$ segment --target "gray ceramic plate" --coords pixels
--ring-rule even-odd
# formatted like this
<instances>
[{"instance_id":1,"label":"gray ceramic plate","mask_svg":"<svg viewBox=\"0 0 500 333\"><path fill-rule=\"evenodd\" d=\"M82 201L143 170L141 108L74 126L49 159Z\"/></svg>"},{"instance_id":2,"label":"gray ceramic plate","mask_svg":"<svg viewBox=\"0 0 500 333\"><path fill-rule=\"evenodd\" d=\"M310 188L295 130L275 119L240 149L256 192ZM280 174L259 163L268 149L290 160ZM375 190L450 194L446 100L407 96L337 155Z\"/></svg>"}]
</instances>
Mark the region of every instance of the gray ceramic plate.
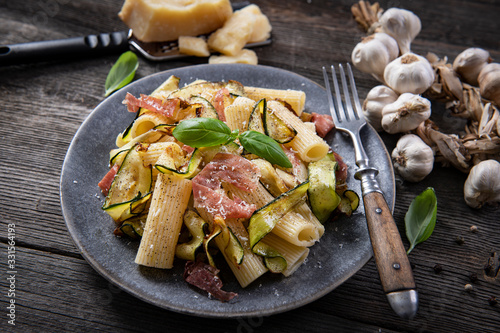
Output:
<instances>
[{"instance_id":1,"label":"gray ceramic plate","mask_svg":"<svg viewBox=\"0 0 500 333\"><path fill-rule=\"evenodd\" d=\"M362 206L351 218L340 219L327 225L325 234L321 241L312 247L308 260L289 278L268 273L243 290L224 266L219 266L225 290L237 292L239 296L230 302L224 303L209 298L183 281L183 262L179 261L172 270L163 270L140 267L133 262L139 243L113 235L114 221L100 209L104 199L97 185L108 169L107 162L109 150L114 148L116 135L129 125L135 115L128 112L122 102L127 91L138 97L140 93L150 93L172 74L178 76L183 84L199 79L215 81L232 79L251 86L303 90L307 93L306 112L328 113L326 94L324 88L306 78L287 71L270 67L239 65L202 65L175 69L149 76L132 83L105 100L91 113L78 130L69 148L63 166L60 186L62 210L68 229L81 253L96 271L110 281L136 297L163 308L187 314L212 317L230 317L270 315L300 307L325 295L345 281L361 268L373 256ZM381 139L373 129L367 127L361 135L373 165L382 170L378 177L390 207L394 207L395 185L390 158ZM342 155L350 167L349 187L360 193L359 183L352 178L354 167L354 154L349 139L339 132L326 138L335 150Z\"/></svg>"}]
</instances>

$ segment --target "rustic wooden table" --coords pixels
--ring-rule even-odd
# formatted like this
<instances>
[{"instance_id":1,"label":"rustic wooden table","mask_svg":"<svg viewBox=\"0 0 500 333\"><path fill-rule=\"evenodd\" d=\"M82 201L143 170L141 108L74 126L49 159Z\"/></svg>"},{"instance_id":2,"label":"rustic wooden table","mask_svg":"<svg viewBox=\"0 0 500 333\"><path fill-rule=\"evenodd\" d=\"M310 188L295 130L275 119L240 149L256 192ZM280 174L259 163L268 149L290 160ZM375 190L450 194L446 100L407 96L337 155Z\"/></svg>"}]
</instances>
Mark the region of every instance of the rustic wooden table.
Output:
<instances>
[{"instance_id":1,"label":"rustic wooden table","mask_svg":"<svg viewBox=\"0 0 500 333\"><path fill-rule=\"evenodd\" d=\"M0 264L0 331L25 332L89 331L250 332L324 332L500 332L500 305L490 301L492 297L500 298L500 279L494 279L485 267L491 257L500 254L500 209L489 206L476 211L465 204L462 190L466 175L454 169L436 165L431 175L422 182L414 184L397 179L394 215L406 248L409 244L404 236L404 216L412 199L429 186L434 187L438 198L437 224L433 235L410 254L420 298L420 310L413 320L401 320L391 309L382 290L373 259L341 286L322 298L298 309L268 317L229 319L197 318L164 310L137 299L101 277L82 257L72 241L61 213L59 194L60 172L69 143L82 122L103 99L105 78L117 55L92 58L0 67L0 118L1 156L0 193L2 202L0 236L1 257ZM348 61L353 48L363 34L351 16L350 7L355 1L325 1L316 0L256 1L273 25L273 44L256 49L260 64L282 68L297 73L322 84L321 66ZM42 0L9 1L0 0L0 44L8 44L73 37L126 29L117 15L122 0L84 0L80 1ZM475 46L487 49L495 60L500 60L500 4L495 1L380 1L382 8L400 7L412 10L422 19L422 31L413 44L412 50L423 55L430 51L453 60L465 48ZM158 63L149 62L141 58L136 78L179 67L205 63L205 59L188 59ZM463 127L463 122L451 117L442 105L435 104L432 119L447 127ZM361 98L378 82L357 70L355 74ZM9 226L14 227L10 236L15 236L15 278L9 274L8 259ZM381 135L389 151L395 147L396 136ZM15 314L15 326L8 324L9 315ZM472 283L472 292L463 290L466 283ZM477 225L478 233L469 232L470 225ZM15 300L15 313L7 308ZM465 243L458 245L456 237L463 237ZM435 265L441 265L442 272L435 272Z\"/></svg>"}]
</instances>

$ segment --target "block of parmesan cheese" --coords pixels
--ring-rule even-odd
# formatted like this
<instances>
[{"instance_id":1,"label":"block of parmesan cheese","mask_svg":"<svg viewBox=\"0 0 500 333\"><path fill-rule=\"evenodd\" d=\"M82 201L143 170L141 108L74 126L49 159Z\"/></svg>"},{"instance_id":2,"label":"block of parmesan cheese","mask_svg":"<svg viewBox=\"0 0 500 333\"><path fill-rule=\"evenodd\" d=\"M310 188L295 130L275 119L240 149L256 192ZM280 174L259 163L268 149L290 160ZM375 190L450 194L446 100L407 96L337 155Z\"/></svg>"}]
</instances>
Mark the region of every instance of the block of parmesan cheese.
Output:
<instances>
[{"instance_id":1,"label":"block of parmesan cheese","mask_svg":"<svg viewBox=\"0 0 500 333\"><path fill-rule=\"evenodd\" d=\"M118 15L125 24L132 30L135 37L144 42L159 42L176 40L180 36L195 36L209 33L223 26L226 21L233 13L231 5L229 0L125 0L122 9Z\"/></svg>"}]
</instances>

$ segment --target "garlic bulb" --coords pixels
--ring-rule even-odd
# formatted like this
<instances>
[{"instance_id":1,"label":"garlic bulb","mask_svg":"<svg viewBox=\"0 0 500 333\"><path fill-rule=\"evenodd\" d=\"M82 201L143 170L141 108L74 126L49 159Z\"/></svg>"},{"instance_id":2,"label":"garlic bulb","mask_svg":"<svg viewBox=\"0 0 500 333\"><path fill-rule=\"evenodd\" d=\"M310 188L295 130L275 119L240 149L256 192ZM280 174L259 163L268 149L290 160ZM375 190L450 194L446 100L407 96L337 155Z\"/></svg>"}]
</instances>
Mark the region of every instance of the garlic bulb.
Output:
<instances>
[{"instance_id":1,"label":"garlic bulb","mask_svg":"<svg viewBox=\"0 0 500 333\"><path fill-rule=\"evenodd\" d=\"M406 180L413 182L417 182L423 180L432 171L434 162L434 154L432 149L419 137L413 134L406 134L399 139L396 146L391 155L395 170Z\"/></svg>"},{"instance_id":2,"label":"garlic bulb","mask_svg":"<svg viewBox=\"0 0 500 333\"><path fill-rule=\"evenodd\" d=\"M460 75L465 82L478 87L478 76L483 67L487 65L491 60L489 52L480 48L468 48L458 55L455 59L453 63L453 70Z\"/></svg>"},{"instance_id":3,"label":"garlic bulb","mask_svg":"<svg viewBox=\"0 0 500 333\"><path fill-rule=\"evenodd\" d=\"M352 62L356 68L363 72L371 74L379 81L383 82L383 75L385 66L393 60L397 58L399 51L397 43L392 37L384 33L376 33L367 37L363 38L361 42L357 44L353 51L351 56Z\"/></svg>"},{"instance_id":4,"label":"garlic bulb","mask_svg":"<svg viewBox=\"0 0 500 333\"><path fill-rule=\"evenodd\" d=\"M430 117L431 111L431 104L429 100L420 96L409 93L401 94L396 101L385 106L382 110L382 126L385 131L391 134L409 131L415 129L424 121Z\"/></svg>"},{"instance_id":5,"label":"garlic bulb","mask_svg":"<svg viewBox=\"0 0 500 333\"><path fill-rule=\"evenodd\" d=\"M385 83L395 91L400 94L407 93L420 94L427 90L434 82L435 74L433 69L428 60L421 56L413 53L407 53L392 61L385 67L384 74Z\"/></svg>"},{"instance_id":6,"label":"garlic bulb","mask_svg":"<svg viewBox=\"0 0 500 333\"><path fill-rule=\"evenodd\" d=\"M381 31L386 33L394 38L398 43L401 54L404 54L410 51L410 45L411 43L421 30L421 22L418 16L412 12L404 9L396 8L390 8L382 14L382 16L378 19L381 26Z\"/></svg>"},{"instance_id":7,"label":"garlic bulb","mask_svg":"<svg viewBox=\"0 0 500 333\"><path fill-rule=\"evenodd\" d=\"M464 197L466 204L473 208L479 208L486 203L500 203L500 162L493 160L486 160L479 163L472 168L464 185Z\"/></svg>"},{"instance_id":8,"label":"garlic bulb","mask_svg":"<svg viewBox=\"0 0 500 333\"><path fill-rule=\"evenodd\" d=\"M487 99L494 101L496 105L500 107L500 64L496 63L491 63L483 67L478 77L478 81L480 89L481 96Z\"/></svg>"},{"instance_id":9,"label":"garlic bulb","mask_svg":"<svg viewBox=\"0 0 500 333\"><path fill-rule=\"evenodd\" d=\"M371 89L367 95L362 107L362 111L364 116L367 121L375 130L379 131L383 130L381 123L382 117L382 109L387 105L396 101L398 96L392 89L388 87L383 85L379 85Z\"/></svg>"}]
</instances>

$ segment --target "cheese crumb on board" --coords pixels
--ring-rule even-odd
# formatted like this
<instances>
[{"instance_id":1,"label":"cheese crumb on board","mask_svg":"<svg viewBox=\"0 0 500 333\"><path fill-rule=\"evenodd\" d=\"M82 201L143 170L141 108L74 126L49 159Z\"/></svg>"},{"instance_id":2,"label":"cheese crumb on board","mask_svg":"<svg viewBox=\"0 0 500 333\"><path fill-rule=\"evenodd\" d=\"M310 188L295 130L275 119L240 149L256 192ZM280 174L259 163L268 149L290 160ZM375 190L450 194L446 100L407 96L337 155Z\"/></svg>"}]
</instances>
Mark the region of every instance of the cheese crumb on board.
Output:
<instances>
[{"instance_id":1,"label":"cheese crumb on board","mask_svg":"<svg viewBox=\"0 0 500 333\"><path fill-rule=\"evenodd\" d=\"M231 17L233 11L229 0L126 0L123 5L121 10L118 15L125 24L132 30L135 37L141 41L146 42L157 42L177 40L181 36L196 36L212 32L223 26L226 21Z\"/></svg>"},{"instance_id":2,"label":"cheese crumb on board","mask_svg":"<svg viewBox=\"0 0 500 333\"><path fill-rule=\"evenodd\" d=\"M179 51L184 54L200 57L206 57L210 56L210 53L207 42L204 38L188 36L180 36L178 40Z\"/></svg>"},{"instance_id":3,"label":"cheese crumb on board","mask_svg":"<svg viewBox=\"0 0 500 333\"><path fill-rule=\"evenodd\" d=\"M219 55L214 55L209 58L209 64L233 63L242 63L246 64L257 65L258 61L257 54L253 51L248 49L244 49L240 51L235 55L231 56L223 55L217 56Z\"/></svg>"}]
</instances>

